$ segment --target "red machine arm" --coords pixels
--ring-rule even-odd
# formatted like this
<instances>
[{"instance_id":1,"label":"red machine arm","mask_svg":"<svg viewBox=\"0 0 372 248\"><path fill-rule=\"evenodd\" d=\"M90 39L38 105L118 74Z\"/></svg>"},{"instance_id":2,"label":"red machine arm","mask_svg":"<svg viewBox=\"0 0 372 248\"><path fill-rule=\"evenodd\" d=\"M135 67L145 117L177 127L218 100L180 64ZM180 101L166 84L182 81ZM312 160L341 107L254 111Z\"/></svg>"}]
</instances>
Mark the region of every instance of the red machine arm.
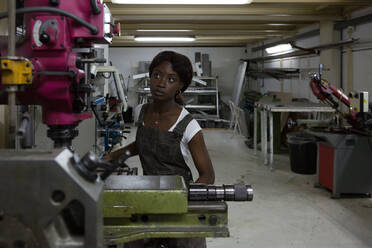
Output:
<instances>
[{"instance_id":1,"label":"red machine arm","mask_svg":"<svg viewBox=\"0 0 372 248\"><path fill-rule=\"evenodd\" d=\"M311 77L310 86L314 94L318 99L331 105L334 109L338 110L339 105L337 101L337 99L343 103L349 108L350 108L350 99L340 90L336 88L323 79L321 80L317 74Z\"/></svg>"}]
</instances>

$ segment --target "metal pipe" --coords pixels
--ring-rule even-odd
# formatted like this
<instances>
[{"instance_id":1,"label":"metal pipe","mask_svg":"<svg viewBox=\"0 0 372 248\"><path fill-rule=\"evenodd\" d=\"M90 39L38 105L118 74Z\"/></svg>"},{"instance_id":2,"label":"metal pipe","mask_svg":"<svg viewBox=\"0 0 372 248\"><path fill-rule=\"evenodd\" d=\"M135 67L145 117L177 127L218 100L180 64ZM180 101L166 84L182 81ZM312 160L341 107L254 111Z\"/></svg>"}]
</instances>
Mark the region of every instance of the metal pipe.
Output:
<instances>
[{"instance_id":1,"label":"metal pipe","mask_svg":"<svg viewBox=\"0 0 372 248\"><path fill-rule=\"evenodd\" d=\"M15 54L15 34L16 26L15 28L16 22L16 1L14 0L8 0L8 56L14 56Z\"/></svg>"},{"instance_id":2,"label":"metal pipe","mask_svg":"<svg viewBox=\"0 0 372 248\"><path fill-rule=\"evenodd\" d=\"M305 48L301 48L306 50L301 50L288 53L279 55L276 55L264 56L263 53L261 57L251 58L252 59L247 59L247 61L257 62L262 61L262 62L272 60L284 58L295 57L304 56L314 54L314 55L318 55L316 52L315 54L310 50L318 50L329 49L339 47L341 47L345 45L352 44L357 41L359 40L357 39L348 39L348 40L331 43L313 47Z\"/></svg>"},{"instance_id":3,"label":"metal pipe","mask_svg":"<svg viewBox=\"0 0 372 248\"><path fill-rule=\"evenodd\" d=\"M275 46L281 44L283 44L295 41L301 39L307 38L319 35L320 33L320 29L316 29L308 32L296 35L288 38L282 39L280 41L268 43L260 46L254 47L252 48L252 52L257 52L255 51L263 50L269 47Z\"/></svg>"},{"instance_id":4,"label":"metal pipe","mask_svg":"<svg viewBox=\"0 0 372 248\"><path fill-rule=\"evenodd\" d=\"M18 148L16 144L16 129L17 115L16 100L16 96L17 86L7 86L8 98L8 104L9 132L9 138L8 143L10 149L14 148ZM16 18L16 1L12 0L8 0L8 17L9 15L8 22L8 52L7 56L10 57L15 56L15 34L16 26L15 28Z\"/></svg>"},{"instance_id":5,"label":"metal pipe","mask_svg":"<svg viewBox=\"0 0 372 248\"><path fill-rule=\"evenodd\" d=\"M274 127L273 118L273 112L271 111L269 111L269 123L270 145L270 153L269 162L270 170L273 170L274 168L273 162L274 156L274 130L273 125Z\"/></svg>"},{"instance_id":6,"label":"metal pipe","mask_svg":"<svg viewBox=\"0 0 372 248\"><path fill-rule=\"evenodd\" d=\"M265 157L264 156L264 149L263 145L264 141L264 130L263 125L264 121L263 110L264 112L263 108L260 108L260 132L261 138L260 136L261 146L261 158Z\"/></svg>"},{"instance_id":7,"label":"metal pipe","mask_svg":"<svg viewBox=\"0 0 372 248\"><path fill-rule=\"evenodd\" d=\"M260 126L263 128L263 139L261 141L261 145L264 158L264 165L266 165L268 164L267 155L267 113L266 109L263 109L262 111L263 121L263 125Z\"/></svg>"},{"instance_id":8,"label":"metal pipe","mask_svg":"<svg viewBox=\"0 0 372 248\"><path fill-rule=\"evenodd\" d=\"M344 89L343 88L343 64L344 66L343 61L343 46L341 46L340 49L340 88ZM342 42L343 38L343 29L341 29L340 32L340 39Z\"/></svg>"},{"instance_id":9,"label":"metal pipe","mask_svg":"<svg viewBox=\"0 0 372 248\"><path fill-rule=\"evenodd\" d=\"M346 28L350 26L355 26L363 24L372 22L372 14L370 14L363 16L359 17L349 20L339 22L334 25L334 29L337 30L341 30Z\"/></svg>"},{"instance_id":10,"label":"metal pipe","mask_svg":"<svg viewBox=\"0 0 372 248\"><path fill-rule=\"evenodd\" d=\"M254 153L256 156L257 152L257 128L258 124L257 126L258 118L257 111L257 107L255 104L254 109L254 115L253 119L254 123L254 132L253 136L254 142Z\"/></svg>"}]
</instances>

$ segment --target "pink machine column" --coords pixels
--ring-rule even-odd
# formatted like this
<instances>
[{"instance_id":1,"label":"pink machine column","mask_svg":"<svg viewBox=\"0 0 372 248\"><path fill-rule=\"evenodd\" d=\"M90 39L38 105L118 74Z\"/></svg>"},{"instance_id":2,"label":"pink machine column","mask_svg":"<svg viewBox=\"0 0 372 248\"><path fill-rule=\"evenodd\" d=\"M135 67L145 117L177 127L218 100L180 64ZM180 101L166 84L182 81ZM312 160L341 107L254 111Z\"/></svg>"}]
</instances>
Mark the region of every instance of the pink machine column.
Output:
<instances>
[{"instance_id":1,"label":"pink machine column","mask_svg":"<svg viewBox=\"0 0 372 248\"><path fill-rule=\"evenodd\" d=\"M26 36L16 50L16 56L24 57L30 60L33 66L33 84L25 87L22 91L17 92L17 103L24 105L32 104L41 105L43 109L43 123L49 126L48 135L55 143L55 147L70 146L72 139L78 135L76 128L79 122L92 116L89 110L91 87L86 76L89 75L89 63L104 62L96 57L93 43L108 43L112 40L113 22L109 10L97 0L65 0L61 1L39 0L24 0L24 8L17 9L17 15L24 14L24 19L26 31ZM6 94L0 99L1 103L6 103ZM7 52L2 50L1 56L6 56ZM0 90L5 86L0 84ZM108 13L110 18L106 19Z\"/></svg>"}]
</instances>

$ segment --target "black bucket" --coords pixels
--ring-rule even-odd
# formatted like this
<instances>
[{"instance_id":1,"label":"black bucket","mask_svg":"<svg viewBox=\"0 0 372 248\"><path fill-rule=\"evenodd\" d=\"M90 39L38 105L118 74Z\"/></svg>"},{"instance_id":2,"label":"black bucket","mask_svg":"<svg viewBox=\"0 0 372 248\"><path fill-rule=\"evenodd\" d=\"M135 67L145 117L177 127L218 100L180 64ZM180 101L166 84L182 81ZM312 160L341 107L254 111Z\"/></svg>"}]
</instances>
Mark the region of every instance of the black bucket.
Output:
<instances>
[{"instance_id":1,"label":"black bucket","mask_svg":"<svg viewBox=\"0 0 372 248\"><path fill-rule=\"evenodd\" d=\"M287 134L287 138L289 146L290 160L291 170L296 173L303 174L316 174L317 155L317 151L316 138L309 134L296 132L292 132Z\"/></svg>"}]
</instances>

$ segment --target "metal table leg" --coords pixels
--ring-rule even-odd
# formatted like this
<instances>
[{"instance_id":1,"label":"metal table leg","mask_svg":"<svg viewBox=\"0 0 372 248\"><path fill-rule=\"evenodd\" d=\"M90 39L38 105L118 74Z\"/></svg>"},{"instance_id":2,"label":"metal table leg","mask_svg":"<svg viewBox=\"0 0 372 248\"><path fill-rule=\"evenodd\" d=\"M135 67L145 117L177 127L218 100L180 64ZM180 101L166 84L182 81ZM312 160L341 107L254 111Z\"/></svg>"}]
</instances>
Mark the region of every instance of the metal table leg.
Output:
<instances>
[{"instance_id":1,"label":"metal table leg","mask_svg":"<svg viewBox=\"0 0 372 248\"><path fill-rule=\"evenodd\" d=\"M274 169L273 162L274 149L273 148L274 144L274 140L273 123L273 114L270 110L269 112L269 122L270 138L270 169L272 170Z\"/></svg>"},{"instance_id":2,"label":"metal table leg","mask_svg":"<svg viewBox=\"0 0 372 248\"><path fill-rule=\"evenodd\" d=\"M254 141L253 145L254 149L254 153L256 156L257 152L257 120L258 122L257 117L257 108L255 105L254 110L254 132L253 137Z\"/></svg>"},{"instance_id":3,"label":"metal table leg","mask_svg":"<svg viewBox=\"0 0 372 248\"><path fill-rule=\"evenodd\" d=\"M264 165L266 165L268 164L267 153L267 112L264 108L262 113L263 117L263 140L261 142L263 145L264 163Z\"/></svg>"},{"instance_id":4,"label":"metal table leg","mask_svg":"<svg viewBox=\"0 0 372 248\"><path fill-rule=\"evenodd\" d=\"M264 156L264 127L263 129L264 121L264 116L263 114L264 110L262 109L260 109L260 113L261 121L260 126L261 124L261 131L260 129L261 133L261 154L263 158Z\"/></svg>"}]
</instances>

